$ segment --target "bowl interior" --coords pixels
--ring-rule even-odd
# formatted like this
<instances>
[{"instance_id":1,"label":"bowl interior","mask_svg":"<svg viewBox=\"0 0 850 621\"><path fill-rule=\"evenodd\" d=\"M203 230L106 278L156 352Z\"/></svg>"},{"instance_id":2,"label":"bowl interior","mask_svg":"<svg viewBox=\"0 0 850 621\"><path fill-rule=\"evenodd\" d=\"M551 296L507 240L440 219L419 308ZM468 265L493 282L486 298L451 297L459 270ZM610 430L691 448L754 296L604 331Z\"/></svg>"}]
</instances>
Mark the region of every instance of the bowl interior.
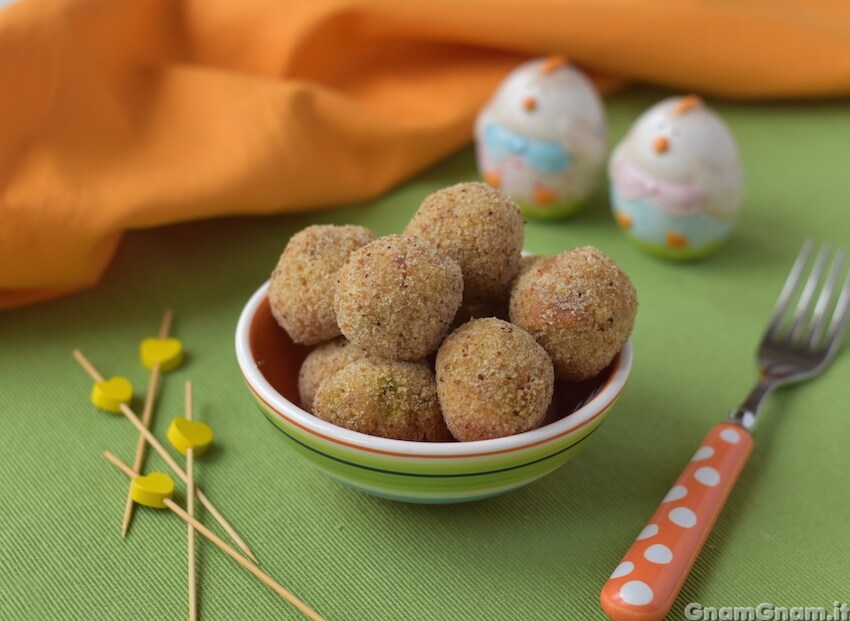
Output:
<instances>
[{"instance_id":1,"label":"bowl interior","mask_svg":"<svg viewBox=\"0 0 850 621\"><path fill-rule=\"evenodd\" d=\"M287 333L278 325L271 312L268 297L263 297L251 321L248 339L251 353L258 370L275 391L300 408L300 400L298 390L298 373L303 360L313 348L293 343ZM555 389L552 406L543 425L557 421L571 414L607 384L614 368L618 365L619 353L611 365L594 378L580 383L557 382Z\"/></svg>"}]
</instances>

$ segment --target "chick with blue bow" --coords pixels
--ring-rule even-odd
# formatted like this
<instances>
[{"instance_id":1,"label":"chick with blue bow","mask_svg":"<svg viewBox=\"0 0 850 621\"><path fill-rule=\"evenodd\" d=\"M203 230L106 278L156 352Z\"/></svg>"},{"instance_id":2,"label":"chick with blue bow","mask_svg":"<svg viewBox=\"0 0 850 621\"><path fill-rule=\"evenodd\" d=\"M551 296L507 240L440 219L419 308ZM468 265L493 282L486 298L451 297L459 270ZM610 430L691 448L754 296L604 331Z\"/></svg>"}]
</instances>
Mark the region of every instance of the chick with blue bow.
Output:
<instances>
[{"instance_id":1,"label":"chick with blue bow","mask_svg":"<svg viewBox=\"0 0 850 621\"><path fill-rule=\"evenodd\" d=\"M484 142L483 147L489 154L494 162L502 162L506 159L512 157L521 158L526 165L535 171L554 175L565 171L571 163L571 157L565 146L558 141L536 139L513 131L506 127L493 123L484 128Z\"/></svg>"},{"instance_id":2,"label":"chick with blue bow","mask_svg":"<svg viewBox=\"0 0 850 621\"><path fill-rule=\"evenodd\" d=\"M528 218L558 218L574 213L599 184L606 154L606 135L604 113L601 101L592 84L583 74L557 57L530 61L520 66L507 77L478 116L475 132L479 170L486 181L502 190L518 203Z\"/></svg>"}]
</instances>

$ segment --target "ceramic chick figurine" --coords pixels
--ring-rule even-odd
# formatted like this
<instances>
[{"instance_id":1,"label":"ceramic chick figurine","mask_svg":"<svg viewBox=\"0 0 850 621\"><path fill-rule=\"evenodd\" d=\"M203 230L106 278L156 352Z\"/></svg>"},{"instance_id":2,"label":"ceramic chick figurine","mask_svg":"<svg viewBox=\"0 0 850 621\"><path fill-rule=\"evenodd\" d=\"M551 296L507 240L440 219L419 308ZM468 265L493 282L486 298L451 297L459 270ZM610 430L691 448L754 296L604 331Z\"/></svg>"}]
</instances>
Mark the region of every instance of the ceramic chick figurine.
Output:
<instances>
[{"instance_id":1,"label":"ceramic chick figurine","mask_svg":"<svg viewBox=\"0 0 850 621\"><path fill-rule=\"evenodd\" d=\"M595 88L581 72L571 67L560 56L528 61L510 73L478 116L475 131L479 171L487 182L502 190L518 203L528 218L558 218L574 212L595 188L601 176L606 153L606 131L603 107Z\"/></svg>"},{"instance_id":2,"label":"ceramic chick figurine","mask_svg":"<svg viewBox=\"0 0 850 621\"><path fill-rule=\"evenodd\" d=\"M696 96L668 98L653 106L638 119L613 153L609 165L612 209L619 226L642 247L655 254L669 259L692 259L707 255L731 234L742 202L742 168L735 139L723 121Z\"/></svg>"}]
</instances>

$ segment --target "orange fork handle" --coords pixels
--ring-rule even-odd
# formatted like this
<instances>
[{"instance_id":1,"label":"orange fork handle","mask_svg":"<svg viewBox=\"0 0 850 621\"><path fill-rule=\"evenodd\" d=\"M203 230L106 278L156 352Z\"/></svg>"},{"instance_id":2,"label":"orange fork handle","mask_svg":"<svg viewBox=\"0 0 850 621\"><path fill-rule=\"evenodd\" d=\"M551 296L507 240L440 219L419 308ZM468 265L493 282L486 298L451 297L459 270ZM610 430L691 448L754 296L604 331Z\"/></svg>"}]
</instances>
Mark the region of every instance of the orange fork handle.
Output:
<instances>
[{"instance_id":1,"label":"orange fork handle","mask_svg":"<svg viewBox=\"0 0 850 621\"><path fill-rule=\"evenodd\" d=\"M704 544L753 448L753 437L740 426L723 422L711 430L694 456L602 589L600 599L604 611L612 621L664 621Z\"/></svg>"}]
</instances>

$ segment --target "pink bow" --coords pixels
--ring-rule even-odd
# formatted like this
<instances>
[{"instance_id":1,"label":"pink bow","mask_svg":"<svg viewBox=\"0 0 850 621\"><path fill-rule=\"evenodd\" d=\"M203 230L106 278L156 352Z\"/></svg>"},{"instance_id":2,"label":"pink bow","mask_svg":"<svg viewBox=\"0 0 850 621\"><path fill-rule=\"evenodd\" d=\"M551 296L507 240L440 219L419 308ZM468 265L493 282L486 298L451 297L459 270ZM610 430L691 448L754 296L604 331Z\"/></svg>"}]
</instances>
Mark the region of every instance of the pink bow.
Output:
<instances>
[{"instance_id":1,"label":"pink bow","mask_svg":"<svg viewBox=\"0 0 850 621\"><path fill-rule=\"evenodd\" d=\"M633 199L644 197L650 198L663 210L675 215L690 215L699 213L703 210L704 198L702 191L693 186L658 180L634 165L625 162L621 162L615 165L612 177L613 182L617 190L624 198Z\"/></svg>"}]
</instances>

